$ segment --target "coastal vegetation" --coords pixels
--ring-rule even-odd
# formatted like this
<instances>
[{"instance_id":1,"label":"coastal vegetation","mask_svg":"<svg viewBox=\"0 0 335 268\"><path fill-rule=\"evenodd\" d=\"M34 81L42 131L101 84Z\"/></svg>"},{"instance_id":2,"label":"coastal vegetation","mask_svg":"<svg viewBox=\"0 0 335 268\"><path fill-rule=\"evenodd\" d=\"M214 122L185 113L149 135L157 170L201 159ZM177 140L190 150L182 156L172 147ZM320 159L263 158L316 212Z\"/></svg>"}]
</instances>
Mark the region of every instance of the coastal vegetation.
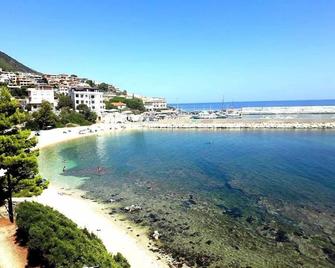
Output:
<instances>
[{"instance_id":1,"label":"coastal vegetation","mask_svg":"<svg viewBox=\"0 0 335 268\"><path fill-rule=\"evenodd\" d=\"M16 209L17 216L16 221L18 228L17 237L20 242L28 247L28 264L34 267L38 266L45 267L88 267L129 268L130 266L126 259L119 253L114 256L108 253L100 239L85 229L79 229L76 224L60 213L49 207L33 202L23 202L18 205Z\"/></svg>"},{"instance_id":2,"label":"coastal vegetation","mask_svg":"<svg viewBox=\"0 0 335 268\"><path fill-rule=\"evenodd\" d=\"M60 110L58 115L55 114L52 107L50 103L46 101L43 101L40 108L29 116L30 117L26 125L27 128L33 130L42 130L49 129L57 127L63 127L69 124L79 125L83 126L86 125L90 125L96 122L97 115L93 112L84 104L78 105L77 110L79 111L75 111L69 103L67 96L62 96L58 107Z\"/></svg>"},{"instance_id":3,"label":"coastal vegetation","mask_svg":"<svg viewBox=\"0 0 335 268\"><path fill-rule=\"evenodd\" d=\"M16 194L19 196L30 196L41 193L44 188L47 187L47 182L38 175L38 168L37 159L38 151L32 150L36 143L36 139L32 137L29 130L23 130L22 127L27 119L27 114L20 110L18 103L10 94L10 93L6 87L0 87L0 168L3 173L0 177L0 205L3 205L7 200L7 209L10 221L14 222L14 217L12 197Z\"/></svg>"},{"instance_id":4,"label":"coastal vegetation","mask_svg":"<svg viewBox=\"0 0 335 268\"><path fill-rule=\"evenodd\" d=\"M56 95L58 99L58 103L56 108L59 110L61 110L63 108L73 109L73 103L70 96L62 94L58 94Z\"/></svg>"},{"instance_id":5,"label":"coastal vegetation","mask_svg":"<svg viewBox=\"0 0 335 268\"><path fill-rule=\"evenodd\" d=\"M123 97L121 97L117 96L105 102L106 108L107 109L115 109L113 103L120 102L125 103L128 109L132 110L136 110L140 112L144 112L145 110L145 108L142 100L134 97L130 99Z\"/></svg>"}]
</instances>

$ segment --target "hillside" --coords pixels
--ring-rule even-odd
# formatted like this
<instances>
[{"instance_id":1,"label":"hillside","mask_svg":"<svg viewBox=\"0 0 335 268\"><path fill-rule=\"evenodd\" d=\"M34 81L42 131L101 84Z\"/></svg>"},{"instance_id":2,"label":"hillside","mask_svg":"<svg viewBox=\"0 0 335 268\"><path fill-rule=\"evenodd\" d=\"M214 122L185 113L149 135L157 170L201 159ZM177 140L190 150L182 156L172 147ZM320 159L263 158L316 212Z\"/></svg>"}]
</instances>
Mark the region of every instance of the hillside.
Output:
<instances>
[{"instance_id":1,"label":"hillside","mask_svg":"<svg viewBox=\"0 0 335 268\"><path fill-rule=\"evenodd\" d=\"M16 60L4 53L0 51L0 68L4 70L4 71L21 72L38 73L38 72L22 64Z\"/></svg>"}]
</instances>

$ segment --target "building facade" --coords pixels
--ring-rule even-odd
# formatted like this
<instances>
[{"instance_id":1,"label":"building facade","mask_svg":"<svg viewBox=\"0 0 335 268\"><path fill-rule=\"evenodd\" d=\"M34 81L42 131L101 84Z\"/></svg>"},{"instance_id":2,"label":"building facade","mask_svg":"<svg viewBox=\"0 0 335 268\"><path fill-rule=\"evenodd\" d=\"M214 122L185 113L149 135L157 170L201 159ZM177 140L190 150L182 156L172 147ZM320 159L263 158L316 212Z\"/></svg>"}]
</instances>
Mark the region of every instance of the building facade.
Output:
<instances>
[{"instance_id":1,"label":"building facade","mask_svg":"<svg viewBox=\"0 0 335 268\"><path fill-rule=\"evenodd\" d=\"M167 109L167 104L165 99L163 98L153 97L149 98L146 97L142 98L144 105L145 109L149 111L162 110Z\"/></svg>"},{"instance_id":2,"label":"building facade","mask_svg":"<svg viewBox=\"0 0 335 268\"><path fill-rule=\"evenodd\" d=\"M105 110L105 106L103 100L103 92L101 92L97 89L93 88L72 88L70 91L70 96L74 104L75 109L77 109L78 105L83 104L87 105L90 109L92 111L98 114L99 116Z\"/></svg>"},{"instance_id":3,"label":"building facade","mask_svg":"<svg viewBox=\"0 0 335 268\"><path fill-rule=\"evenodd\" d=\"M48 101L55 109L55 100L54 91L52 87L48 85L39 85L38 87L34 88L29 88L27 89L28 95L27 105L29 106L31 111L36 111L41 105L43 101Z\"/></svg>"}]
</instances>

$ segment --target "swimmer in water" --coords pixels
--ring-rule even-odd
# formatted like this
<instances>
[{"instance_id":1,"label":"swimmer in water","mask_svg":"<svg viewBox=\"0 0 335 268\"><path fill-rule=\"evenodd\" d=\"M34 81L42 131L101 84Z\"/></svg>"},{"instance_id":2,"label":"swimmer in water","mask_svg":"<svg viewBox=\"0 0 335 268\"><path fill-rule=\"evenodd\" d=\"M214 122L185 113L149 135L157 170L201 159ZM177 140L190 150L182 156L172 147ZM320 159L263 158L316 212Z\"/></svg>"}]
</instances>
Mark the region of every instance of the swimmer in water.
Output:
<instances>
[{"instance_id":1,"label":"swimmer in water","mask_svg":"<svg viewBox=\"0 0 335 268\"><path fill-rule=\"evenodd\" d=\"M65 172L66 168L66 166L63 167L63 172Z\"/></svg>"}]
</instances>

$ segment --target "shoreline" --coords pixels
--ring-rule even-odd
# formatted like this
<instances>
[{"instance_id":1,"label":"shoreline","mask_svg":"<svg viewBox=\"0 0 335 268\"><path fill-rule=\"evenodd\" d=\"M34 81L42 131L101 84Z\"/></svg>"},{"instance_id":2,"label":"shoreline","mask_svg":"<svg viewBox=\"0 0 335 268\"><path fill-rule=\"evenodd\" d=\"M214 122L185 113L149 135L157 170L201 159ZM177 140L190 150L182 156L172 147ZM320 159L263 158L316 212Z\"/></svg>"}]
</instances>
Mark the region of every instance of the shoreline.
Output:
<instances>
[{"instance_id":1,"label":"shoreline","mask_svg":"<svg viewBox=\"0 0 335 268\"><path fill-rule=\"evenodd\" d=\"M16 202L29 201L34 201L52 208L58 211L77 224L79 228L85 228L101 239L107 250L113 254L120 252L128 261L131 267L165 268L169 267L170 258L167 256L149 250L157 247L148 248L151 244L146 232L145 228L141 229L128 221L120 218L120 215L109 215L109 206L81 196L86 192L76 189L65 189L51 184L40 196L36 196L29 198L15 198L12 200Z\"/></svg>"},{"instance_id":2,"label":"shoreline","mask_svg":"<svg viewBox=\"0 0 335 268\"><path fill-rule=\"evenodd\" d=\"M115 253L119 252L126 257L132 267L146 267L150 268L167 267L174 261L169 256L157 252L158 247L152 246L155 242L151 242L150 237L144 228L137 226L126 219L120 219L121 215L109 215L108 205L100 203L90 199L83 198L84 191L73 188L65 189L57 185L52 184L39 196L27 199L28 200L36 201L42 204L47 205L57 210L75 222L79 227L87 229L95 234L102 240L108 251ZM144 124L133 123L113 125L101 124L97 124L83 127L63 128L41 131L38 137L38 149L44 148L48 146L84 137L103 134L109 134L121 131L129 130L172 129L176 128L181 129L221 129L213 126L208 122L197 122L188 127L180 123L177 126L171 122L167 122L161 127L162 123L153 122ZM224 129L245 130L237 124L240 120L228 120L224 123L232 124L235 127L228 127ZM272 129L272 127L255 127L252 125L251 129ZM87 130L89 128L90 132L84 134L80 134L80 130ZM330 122L335 129L335 121ZM306 128L316 130L321 128ZM287 127L279 129L289 129ZM139 237L135 236L139 234ZM278 129L278 127L273 128Z\"/></svg>"},{"instance_id":3,"label":"shoreline","mask_svg":"<svg viewBox=\"0 0 335 268\"><path fill-rule=\"evenodd\" d=\"M100 238L108 251L114 254L120 252L128 261L132 267L165 268L169 267L168 263L172 261L170 257L150 250L157 249L150 240L145 228L140 227L123 218L119 215L111 215L107 213L110 212L109 206L83 197L85 192L81 190L73 188L67 188L65 189L63 185L50 183L48 189L44 190L41 195L30 198L14 198L19 202L24 200L35 201L47 205L60 212L73 221L81 228L86 228ZM39 131L38 142L36 149L40 149L60 143L89 136L109 134L122 131L127 131L140 128L138 126L127 124L120 124L114 125L108 124L96 124L89 126L85 126L66 128L61 128ZM92 130L84 135L79 133L83 130Z\"/></svg>"},{"instance_id":4,"label":"shoreline","mask_svg":"<svg viewBox=\"0 0 335 268\"><path fill-rule=\"evenodd\" d=\"M226 130L286 130L335 130L335 119L250 119L217 119L213 120L209 119L196 120L186 117L179 117L174 119L165 119L160 121L146 122L140 122L117 124L111 124L99 123L88 126L70 127L39 131L38 142L36 149L40 149L51 145L76 139L83 137L108 134L128 130L162 129L203 129ZM80 132L86 132L81 135Z\"/></svg>"},{"instance_id":5,"label":"shoreline","mask_svg":"<svg viewBox=\"0 0 335 268\"><path fill-rule=\"evenodd\" d=\"M37 145L34 149L40 149L56 144L72 140L90 136L108 134L126 130L138 129L138 126L127 124L106 124L99 123L88 126L71 127L61 128L56 128L49 130L43 130L39 131L38 141ZM37 133L36 131L32 133L35 135ZM86 133L80 134L81 131Z\"/></svg>"}]
</instances>

